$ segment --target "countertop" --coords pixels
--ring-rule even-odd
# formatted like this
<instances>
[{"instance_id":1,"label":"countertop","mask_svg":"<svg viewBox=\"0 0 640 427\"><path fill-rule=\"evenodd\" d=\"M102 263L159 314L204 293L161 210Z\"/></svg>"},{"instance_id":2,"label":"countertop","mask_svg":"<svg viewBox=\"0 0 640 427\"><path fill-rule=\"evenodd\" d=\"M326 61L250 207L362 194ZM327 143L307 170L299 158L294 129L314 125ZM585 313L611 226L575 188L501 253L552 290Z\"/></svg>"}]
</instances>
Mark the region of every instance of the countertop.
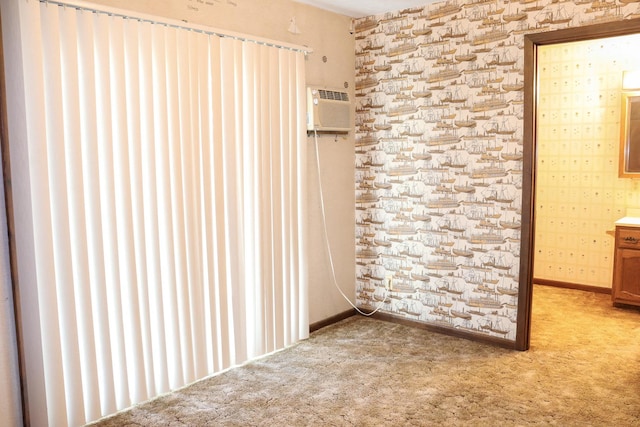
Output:
<instances>
[{"instance_id":1,"label":"countertop","mask_svg":"<svg viewBox=\"0 0 640 427\"><path fill-rule=\"evenodd\" d=\"M628 216L620 219L615 222L616 227L617 226L634 227L640 227L640 217L634 217Z\"/></svg>"}]
</instances>

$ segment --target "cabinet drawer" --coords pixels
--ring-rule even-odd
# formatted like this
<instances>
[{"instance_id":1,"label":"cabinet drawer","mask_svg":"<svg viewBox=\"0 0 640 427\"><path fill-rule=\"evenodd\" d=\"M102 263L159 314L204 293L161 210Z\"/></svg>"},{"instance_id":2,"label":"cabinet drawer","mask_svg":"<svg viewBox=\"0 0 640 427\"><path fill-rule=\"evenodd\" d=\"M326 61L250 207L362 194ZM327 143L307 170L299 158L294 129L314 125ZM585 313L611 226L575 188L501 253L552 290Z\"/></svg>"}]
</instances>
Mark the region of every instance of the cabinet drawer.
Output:
<instances>
[{"instance_id":1,"label":"cabinet drawer","mask_svg":"<svg viewBox=\"0 0 640 427\"><path fill-rule=\"evenodd\" d=\"M616 245L620 248L633 248L640 249L640 229L634 228L624 228L618 227L617 232Z\"/></svg>"}]
</instances>

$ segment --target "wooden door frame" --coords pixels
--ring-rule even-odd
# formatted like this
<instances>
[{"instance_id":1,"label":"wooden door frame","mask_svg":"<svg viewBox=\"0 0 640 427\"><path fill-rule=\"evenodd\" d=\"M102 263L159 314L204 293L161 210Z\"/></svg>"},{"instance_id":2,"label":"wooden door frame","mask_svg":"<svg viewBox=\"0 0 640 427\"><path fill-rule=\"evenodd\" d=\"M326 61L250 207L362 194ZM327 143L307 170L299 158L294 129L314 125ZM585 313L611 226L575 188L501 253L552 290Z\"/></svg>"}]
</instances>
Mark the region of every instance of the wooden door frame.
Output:
<instances>
[{"instance_id":1,"label":"wooden door frame","mask_svg":"<svg viewBox=\"0 0 640 427\"><path fill-rule=\"evenodd\" d=\"M532 306L533 276L535 232L535 189L537 157L536 134L537 100L537 46L582 41L640 33L640 19L631 19L609 23L570 28L554 31L524 35L524 115L523 152L522 217L519 287L516 340L515 347L519 350L528 350L530 346L531 316Z\"/></svg>"}]
</instances>

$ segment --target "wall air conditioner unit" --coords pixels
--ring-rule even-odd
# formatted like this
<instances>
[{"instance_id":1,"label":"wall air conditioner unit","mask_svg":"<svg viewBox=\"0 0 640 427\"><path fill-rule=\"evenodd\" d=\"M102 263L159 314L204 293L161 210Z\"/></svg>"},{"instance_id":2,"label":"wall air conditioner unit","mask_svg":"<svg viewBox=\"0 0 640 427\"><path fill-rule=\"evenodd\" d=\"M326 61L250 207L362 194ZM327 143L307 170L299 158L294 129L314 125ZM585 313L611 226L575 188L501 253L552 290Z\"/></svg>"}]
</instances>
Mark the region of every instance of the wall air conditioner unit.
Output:
<instances>
[{"instance_id":1,"label":"wall air conditioner unit","mask_svg":"<svg viewBox=\"0 0 640 427\"><path fill-rule=\"evenodd\" d=\"M340 91L327 89L316 87L307 87L307 131L312 131L338 133L345 133L351 131L351 104L348 93Z\"/></svg>"}]
</instances>

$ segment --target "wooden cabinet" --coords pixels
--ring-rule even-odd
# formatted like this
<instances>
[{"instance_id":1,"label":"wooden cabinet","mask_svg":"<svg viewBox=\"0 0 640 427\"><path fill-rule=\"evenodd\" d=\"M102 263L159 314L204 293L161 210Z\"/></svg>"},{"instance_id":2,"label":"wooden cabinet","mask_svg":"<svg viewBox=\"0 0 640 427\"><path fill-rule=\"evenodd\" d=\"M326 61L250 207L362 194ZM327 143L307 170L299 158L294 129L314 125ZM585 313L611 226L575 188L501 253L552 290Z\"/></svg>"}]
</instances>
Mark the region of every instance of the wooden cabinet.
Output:
<instances>
[{"instance_id":1,"label":"wooden cabinet","mask_svg":"<svg viewBox=\"0 0 640 427\"><path fill-rule=\"evenodd\" d=\"M616 226L615 239L614 271L612 289L612 299L614 304L627 304L640 306L640 228L634 227L630 227Z\"/></svg>"}]
</instances>

